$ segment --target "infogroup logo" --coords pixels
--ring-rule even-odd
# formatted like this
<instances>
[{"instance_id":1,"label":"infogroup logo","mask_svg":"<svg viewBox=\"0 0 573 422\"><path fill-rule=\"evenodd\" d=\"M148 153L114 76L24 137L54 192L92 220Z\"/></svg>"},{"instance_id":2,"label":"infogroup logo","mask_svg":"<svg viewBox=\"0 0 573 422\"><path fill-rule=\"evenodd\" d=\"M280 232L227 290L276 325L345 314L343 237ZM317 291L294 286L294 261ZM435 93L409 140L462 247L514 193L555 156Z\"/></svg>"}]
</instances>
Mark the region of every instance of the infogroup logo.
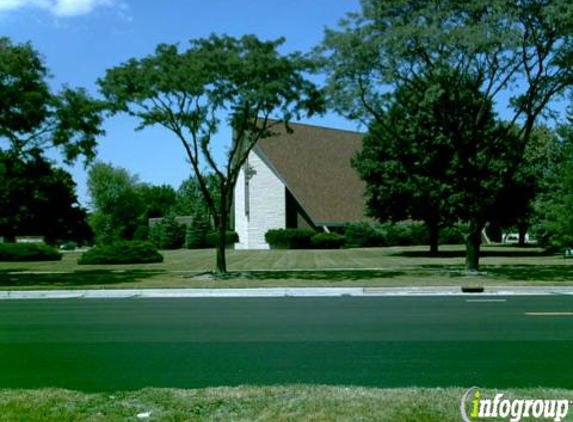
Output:
<instances>
[{"instance_id":1,"label":"infogroup logo","mask_svg":"<svg viewBox=\"0 0 573 422\"><path fill-rule=\"evenodd\" d=\"M571 402L565 399L552 399L548 400L536 399L510 399L504 398L504 394L498 393L492 398L485 398L478 387L472 387L462 396L460 408L462 419L466 422L473 422L490 418L496 418L507 419L511 422L519 422L525 419L551 419L555 422L560 422L567 416Z\"/></svg>"}]
</instances>

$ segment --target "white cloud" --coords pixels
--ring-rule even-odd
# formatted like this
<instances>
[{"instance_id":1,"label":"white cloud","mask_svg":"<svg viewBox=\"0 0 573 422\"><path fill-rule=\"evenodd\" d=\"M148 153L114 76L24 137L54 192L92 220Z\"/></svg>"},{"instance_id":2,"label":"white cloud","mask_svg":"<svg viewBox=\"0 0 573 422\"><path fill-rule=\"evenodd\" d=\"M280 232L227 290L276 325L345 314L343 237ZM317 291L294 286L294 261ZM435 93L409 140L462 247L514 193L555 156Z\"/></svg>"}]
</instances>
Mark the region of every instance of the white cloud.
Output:
<instances>
[{"instance_id":1,"label":"white cloud","mask_svg":"<svg viewBox=\"0 0 573 422\"><path fill-rule=\"evenodd\" d=\"M46 8L50 7L50 1L44 0L0 0L0 11L7 11L16 9L28 6L32 6Z\"/></svg>"},{"instance_id":2,"label":"white cloud","mask_svg":"<svg viewBox=\"0 0 573 422\"><path fill-rule=\"evenodd\" d=\"M104 5L112 5L115 0L0 0L0 12L14 10L26 7L34 7L44 9L59 17L65 17L81 15L89 13L96 7Z\"/></svg>"},{"instance_id":3,"label":"white cloud","mask_svg":"<svg viewBox=\"0 0 573 422\"><path fill-rule=\"evenodd\" d=\"M110 2L106 0L57 0L53 6L52 10L55 15L60 16L72 16L84 14L91 12L93 8L101 5L110 4Z\"/></svg>"}]
</instances>

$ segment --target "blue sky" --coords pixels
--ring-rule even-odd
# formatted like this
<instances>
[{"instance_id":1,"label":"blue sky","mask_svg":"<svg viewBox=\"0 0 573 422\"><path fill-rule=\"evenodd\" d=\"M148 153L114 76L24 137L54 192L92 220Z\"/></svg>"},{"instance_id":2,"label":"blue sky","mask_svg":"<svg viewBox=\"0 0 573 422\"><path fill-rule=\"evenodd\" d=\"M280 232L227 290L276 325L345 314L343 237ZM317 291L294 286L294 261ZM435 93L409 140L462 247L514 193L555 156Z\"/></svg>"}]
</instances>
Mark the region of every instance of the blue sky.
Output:
<instances>
[{"instance_id":1,"label":"blue sky","mask_svg":"<svg viewBox=\"0 0 573 422\"><path fill-rule=\"evenodd\" d=\"M52 81L55 88L65 83L73 87L83 86L97 96L96 79L104 75L106 69L117 65L133 57L142 57L152 53L158 43L180 43L183 47L189 39L205 37L212 33L233 35L254 34L265 40L286 36L284 52L298 50L307 52L321 41L325 27L334 27L346 13L359 10L359 0L83 0L0 0L0 33L17 43L30 41L43 56L53 76ZM169 184L176 187L191 174L182 148L168 131L158 128L135 132L136 120L126 116L112 117L104 123L107 134L99 140L98 159L123 167L139 175L141 181L156 184ZM305 121L310 123L352 130L357 129L357 125L332 114ZM78 193L81 203L87 206L86 171L81 164L70 169L78 185ZM223 130L218 134L220 143L229 137L229 131Z\"/></svg>"}]
</instances>

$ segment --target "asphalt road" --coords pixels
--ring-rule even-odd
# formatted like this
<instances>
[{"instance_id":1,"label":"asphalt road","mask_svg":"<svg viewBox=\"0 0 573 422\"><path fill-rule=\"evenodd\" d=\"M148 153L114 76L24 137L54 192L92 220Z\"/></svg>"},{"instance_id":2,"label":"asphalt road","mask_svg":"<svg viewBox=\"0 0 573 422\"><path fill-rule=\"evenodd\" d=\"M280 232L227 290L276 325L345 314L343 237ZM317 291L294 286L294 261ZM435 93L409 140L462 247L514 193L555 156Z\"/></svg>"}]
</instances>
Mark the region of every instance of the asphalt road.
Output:
<instances>
[{"instance_id":1,"label":"asphalt road","mask_svg":"<svg viewBox=\"0 0 573 422\"><path fill-rule=\"evenodd\" d=\"M148 386L191 388L222 385L302 383L340 384L388 387L411 386L474 386L499 388L539 386L573 388L573 296L518 297L492 298L478 296L469 299L465 297L280 298L144 299L105 299L0 301L0 388L60 387L88 391L132 390Z\"/></svg>"}]
</instances>

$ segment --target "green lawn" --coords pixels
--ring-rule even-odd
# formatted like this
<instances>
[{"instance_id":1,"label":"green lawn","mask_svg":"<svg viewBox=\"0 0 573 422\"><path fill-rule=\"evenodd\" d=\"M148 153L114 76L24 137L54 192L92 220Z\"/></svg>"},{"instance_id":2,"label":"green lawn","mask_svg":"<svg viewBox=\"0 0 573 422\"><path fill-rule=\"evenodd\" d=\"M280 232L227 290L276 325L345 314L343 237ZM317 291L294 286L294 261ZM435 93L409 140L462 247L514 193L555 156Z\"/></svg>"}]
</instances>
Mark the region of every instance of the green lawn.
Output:
<instances>
[{"instance_id":1,"label":"green lawn","mask_svg":"<svg viewBox=\"0 0 573 422\"><path fill-rule=\"evenodd\" d=\"M221 277L210 274L214 267L215 255L214 250L189 250L163 251L165 262L160 264L119 265L109 266L77 266L78 252L65 253L63 260L58 262L0 263L0 289L89 288L203 287L328 286L348 287L357 286L374 287L423 286L475 284L484 285L573 285L573 260L565 260L559 255L546 254L537 248L494 247L483 247L481 274L465 274L464 269L464 251L462 246L446 246L436 258L428 255L426 247L405 247L329 250L304 250L228 251L228 266L231 274Z\"/></svg>"},{"instance_id":2,"label":"green lawn","mask_svg":"<svg viewBox=\"0 0 573 422\"><path fill-rule=\"evenodd\" d=\"M181 422L209 421L262 422L359 422L363 421L390 422L460 422L460 400L466 389L458 388L434 389L401 389L389 390L349 387L301 386L214 388L194 390L150 389L131 392L88 394L62 390L16 390L0 391L0 421L59 422L103 422L139 420ZM573 392L568 390L529 389L502 391L507 398L573 399ZM149 418L139 419L136 415L150 412ZM493 397L495 391L481 390L488 397ZM573 411L562 421L573 421ZM509 419L488 418L489 422Z\"/></svg>"}]
</instances>

